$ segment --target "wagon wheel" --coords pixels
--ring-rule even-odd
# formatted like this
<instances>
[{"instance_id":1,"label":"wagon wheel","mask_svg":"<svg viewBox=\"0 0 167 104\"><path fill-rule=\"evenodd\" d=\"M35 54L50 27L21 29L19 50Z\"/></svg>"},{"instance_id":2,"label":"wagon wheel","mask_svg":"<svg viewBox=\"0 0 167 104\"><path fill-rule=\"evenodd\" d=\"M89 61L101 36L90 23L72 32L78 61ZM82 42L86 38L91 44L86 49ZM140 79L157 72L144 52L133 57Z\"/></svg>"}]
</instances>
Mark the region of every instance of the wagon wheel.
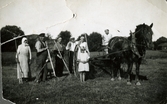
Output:
<instances>
[{"instance_id":1,"label":"wagon wheel","mask_svg":"<svg viewBox=\"0 0 167 104\"><path fill-rule=\"evenodd\" d=\"M78 67L77 56L78 51L78 47L76 46L74 51L73 60L73 70L76 77L79 77Z\"/></svg>"}]
</instances>

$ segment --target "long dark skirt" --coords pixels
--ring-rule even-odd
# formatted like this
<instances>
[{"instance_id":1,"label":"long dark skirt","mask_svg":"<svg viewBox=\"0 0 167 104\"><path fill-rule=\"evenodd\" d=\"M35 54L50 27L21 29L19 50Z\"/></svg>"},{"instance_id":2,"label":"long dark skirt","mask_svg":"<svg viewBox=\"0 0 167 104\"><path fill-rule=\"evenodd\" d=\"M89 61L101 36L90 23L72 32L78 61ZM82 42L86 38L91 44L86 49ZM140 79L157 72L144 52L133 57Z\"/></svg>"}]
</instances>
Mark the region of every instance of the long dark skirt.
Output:
<instances>
[{"instance_id":1,"label":"long dark skirt","mask_svg":"<svg viewBox=\"0 0 167 104\"><path fill-rule=\"evenodd\" d=\"M63 63L62 59L57 56L57 55L61 56L61 55L64 56L64 52L61 51L60 53L62 54L60 55L58 51L55 51L55 72L57 77L61 77L63 74L64 63Z\"/></svg>"}]
</instances>

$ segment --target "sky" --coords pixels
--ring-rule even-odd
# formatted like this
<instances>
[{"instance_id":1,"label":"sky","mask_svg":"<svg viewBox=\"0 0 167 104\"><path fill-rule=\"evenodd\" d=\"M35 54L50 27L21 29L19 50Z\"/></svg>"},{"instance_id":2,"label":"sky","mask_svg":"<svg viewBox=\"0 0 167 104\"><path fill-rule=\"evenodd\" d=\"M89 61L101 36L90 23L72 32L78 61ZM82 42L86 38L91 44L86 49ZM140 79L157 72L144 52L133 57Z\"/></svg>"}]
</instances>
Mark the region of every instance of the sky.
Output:
<instances>
[{"instance_id":1,"label":"sky","mask_svg":"<svg viewBox=\"0 0 167 104\"><path fill-rule=\"evenodd\" d=\"M104 35L104 29L109 29L111 34L114 36L129 36L130 29L133 33L137 25L145 23L149 26L152 22L154 24L152 29L154 33L153 37L153 41L157 40L161 36L167 37L167 4L166 0L0 0L0 28L1 28L7 25L15 25L19 27L23 30L26 35L35 34L39 34L43 32L46 33L50 33L53 38L56 38L58 34L62 31L66 31L66 30L70 31L72 36L76 38L83 33L89 34L93 32L97 32Z\"/></svg>"}]
</instances>

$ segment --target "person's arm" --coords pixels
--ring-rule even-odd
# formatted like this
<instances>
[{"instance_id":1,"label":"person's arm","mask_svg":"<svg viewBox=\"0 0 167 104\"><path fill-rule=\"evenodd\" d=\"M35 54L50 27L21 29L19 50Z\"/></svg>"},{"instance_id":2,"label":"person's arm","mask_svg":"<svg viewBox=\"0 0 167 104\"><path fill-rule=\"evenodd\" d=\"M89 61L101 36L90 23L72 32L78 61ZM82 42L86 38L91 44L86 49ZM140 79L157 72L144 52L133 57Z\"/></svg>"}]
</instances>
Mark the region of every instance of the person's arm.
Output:
<instances>
[{"instance_id":1,"label":"person's arm","mask_svg":"<svg viewBox=\"0 0 167 104\"><path fill-rule=\"evenodd\" d=\"M58 45L56 41L53 47L53 51L54 55L60 58L61 59L62 58L59 53L60 50L58 49Z\"/></svg>"},{"instance_id":2,"label":"person's arm","mask_svg":"<svg viewBox=\"0 0 167 104\"><path fill-rule=\"evenodd\" d=\"M87 42L85 42L85 46L86 50L87 51L89 56L90 56L90 52L89 51Z\"/></svg>"},{"instance_id":3,"label":"person's arm","mask_svg":"<svg viewBox=\"0 0 167 104\"><path fill-rule=\"evenodd\" d=\"M35 46L37 50L37 52L41 52L46 50L47 48L48 47L44 48L41 48L41 44L38 40L38 43L37 41Z\"/></svg>"},{"instance_id":4,"label":"person's arm","mask_svg":"<svg viewBox=\"0 0 167 104\"><path fill-rule=\"evenodd\" d=\"M19 63L18 57L20 53L20 46L19 44L16 54L16 62Z\"/></svg>"},{"instance_id":5,"label":"person's arm","mask_svg":"<svg viewBox=\"0 0 167 104\"><path fill-rule=\"evenodd\" d=\"M56 50L58 50L57 46L58 48L57 43L56 41L54 45L53 44L53 48L54 52Z\"/></svg>"},{"instance_id":6,"label":"person's arm","mask_svg":"<svg viewBox=\"0 0 167 104\"><path fill-rule=\"evenodd\" d=\"M88 62L90 57L90 52L89 51L87 42L85 42L85 46L86 50L88 53L87 60L83 62L84 64Z\"/></svg>"},{"instance_id":7,"label":"person's arm","mask_svg":"<svg viewBox=\"0 0 167 104\"><path fill-rule=\"evenodd\" d=\"M102 36L102 40L105 41L105 38L103 34Z\"/></svg>"},{"instance_id":8,"label":"person's arm","mask_svg":"<svg viewBox=\"0 0 167 104\"><path fill-rule=\"evenodd\" d=\"M69 50L70 48L71 42L68 42L66 48L66 50Z\"/></svg>"},{"instance_id":9,"label":"person's arm","mask_svg":"<svg viewBox=\"0 0 167 104\"><path fill-rule=\"evenodd\" d=\"M80 53L80 48L78 46L77 57L77 61L80 62L81 62L80 56L81 58Z\"/></svg>"},{"instance_id":10,"label":"person's arm","mask_svg":"<svg viewBox=\"0 0 167 104\"><path fill-rule=\"evenodd\" d=\"M32 55L30 46L28 46L29 56L29 64L31 64Z\"/></svg>"},{"instance_id":11,"label":"person's arm","mask_svg":"<svg viewBox=\"0 0 167 104\"><path fill-rule=\"evenodd\" d=\"M81 42L82 41L77 41L76 44L76 46L79 50Z\"/></svg>"}]
</instances>

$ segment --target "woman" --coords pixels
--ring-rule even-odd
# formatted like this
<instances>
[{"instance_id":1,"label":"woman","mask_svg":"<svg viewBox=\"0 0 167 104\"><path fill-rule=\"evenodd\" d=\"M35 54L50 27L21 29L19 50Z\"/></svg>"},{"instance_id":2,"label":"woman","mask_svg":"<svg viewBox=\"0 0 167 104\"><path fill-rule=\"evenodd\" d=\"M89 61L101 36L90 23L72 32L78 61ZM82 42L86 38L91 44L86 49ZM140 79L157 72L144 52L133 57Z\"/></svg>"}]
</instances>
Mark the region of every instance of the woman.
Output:
<instances>
[{"instance_id":1,"label":"woman","mask_svg":"<svg viewBox=\"0 0 167 104\"><path fill-rule=\"evenodd\" d=\"M60 37L56 38L55 42L56 41L54 45L53 49L55 56L55 69L56 67L55 72L57 77L61 77L63 74L63 70L64 66L62 58L63 58L64 54L64 48L65 48L61 42L62 42L62 38Z\"/></svg>"},{"instance_id":2,"label":"woman","mask_svg":"<svg viewBox=\"0 0 167 104\"><path fill-rule=\"evenodd\" d=\"M85 36L83 34L82 36L81 34L80 39L77 46L78 46L78 50L77 61L79 62L78 67L78 71L80 74L80 80L81 82L85 82L85 75L87 71L88 73L89 69L89 63L88 63L90 56L90 54L87 43L85 40Z\"/></svg>"},{"instance_id":3,"label":"woman","mask_svg":"<svg viewBox=\"0 0 167 104\"><path fill-rule=\"evenodd\" d=\"M19 84L23 83L22 80L24 81L28 81L29 74L30 70L29 72L29 66L31 59L32 55L31 57L31 50L29 45L28 44L27 38L23 37L25 38L22 38L22 42L18 47L16 55L17 67L17 77L19 80Z\"/></svg>"}]
</instances>

